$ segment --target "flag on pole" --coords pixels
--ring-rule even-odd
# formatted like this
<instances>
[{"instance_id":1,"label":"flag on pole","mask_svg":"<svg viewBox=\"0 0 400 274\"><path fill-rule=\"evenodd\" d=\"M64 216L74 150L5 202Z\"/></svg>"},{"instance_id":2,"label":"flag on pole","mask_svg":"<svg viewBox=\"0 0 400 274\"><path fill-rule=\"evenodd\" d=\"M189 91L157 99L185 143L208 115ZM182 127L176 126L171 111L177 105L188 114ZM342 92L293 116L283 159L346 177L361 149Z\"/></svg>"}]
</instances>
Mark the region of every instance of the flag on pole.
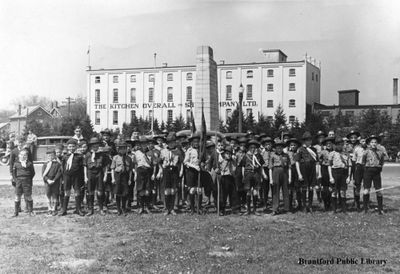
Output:
<instances>
[{"instance_id":1,"label":"flag on pole","mask_svg":"<svg viewBox=\"0 0 400 274\"><path fill-rule=\"evenodd\" d=\"M201 155L200 159L204 159L206 148L206 139L207 134L206 129L206 123L204 113L204 103L202 98L202 110L201 127L200 145L200 150L202 155Z\"/></svg>"},{"instance_id":2,"label":"flag on pole","mask_svg":"<svg viewBox=\"0 0 400 274\"><path fill-rule=\"evenodd\" d=\"M196 131L196 127L193 113L192 106L190 107L191 117L191 128L192 126L191 131L193 135Z\"/></svg>"}]
</instances>

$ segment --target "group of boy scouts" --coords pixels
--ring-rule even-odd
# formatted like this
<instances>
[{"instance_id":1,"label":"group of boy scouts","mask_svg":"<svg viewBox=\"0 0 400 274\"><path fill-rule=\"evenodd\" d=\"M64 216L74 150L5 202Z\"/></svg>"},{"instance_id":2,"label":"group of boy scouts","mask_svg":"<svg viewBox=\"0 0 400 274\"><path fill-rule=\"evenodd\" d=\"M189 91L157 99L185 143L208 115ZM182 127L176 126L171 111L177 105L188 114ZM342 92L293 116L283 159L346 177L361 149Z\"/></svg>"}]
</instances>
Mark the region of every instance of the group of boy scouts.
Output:
<instances>
[{"instance_id":1,"label":"group of boy scouts","mask_svg":"<svg viewBox=\"0 0 400 274\"><path fill-rule=\"evenodd\" d=\"M281 138L273 139L265 134L255 135L250 130L245 136L220 138L213 136L204 143L200 142L202 135L195 133L188 137L165 131L161 134L151 138L143 136L127 140L111 140L111 132L107 129L101 132L101 137L92 137L88 142L83 138L81 129L77 127L74 135L64 146L60 145L47 153L47 161L43 164L42 175L48 200L48 214L66 216L72 189L75 197L75 214L90 216L95 213L95 199L98 206L98 214L106 215L115 200L118 215L124 215L135 210L133 204L136 195L138 214L160 211L159 205L163 203L164 215L176 215L178 211L201 214L216 206L218 214L260 215L260 209L273 215L288 212L313 212L314 192L319 203L323 204L323 210L335 213L347 211L346 194L349 185L353 186L354 206L357 211L361 212L361 186L363 186L362 204L365 212L369 211L370 189L374 185L379 214L383 214L382 188L381 175L386 153L379 136L372 135L364 139L358 131L352 131L344 138L319 131L314 137L306 131L300 141L288 133L282 133ZM10 170L15 191L15 218L21 211L21 198L23 194L28 215L33 215L32 182L35 172L29 151L23 147L23 139L17 139L10 160ZM279 207L281 192L283 197L283 208ZM269 200L271 191L272 205Z\"/></svg>"}]
</instances>

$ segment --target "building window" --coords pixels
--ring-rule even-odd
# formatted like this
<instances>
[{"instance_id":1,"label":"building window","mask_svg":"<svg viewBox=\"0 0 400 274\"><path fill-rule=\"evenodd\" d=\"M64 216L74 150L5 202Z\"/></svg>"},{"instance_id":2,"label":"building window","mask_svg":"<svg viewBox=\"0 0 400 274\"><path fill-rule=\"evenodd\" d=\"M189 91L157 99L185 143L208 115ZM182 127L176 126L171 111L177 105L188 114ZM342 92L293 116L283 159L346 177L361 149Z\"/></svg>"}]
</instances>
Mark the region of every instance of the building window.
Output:
<instances>
[{"instance_id":1,"label":"building window","mask_svg":"<svg viewBox=\"0 0 400 274\"><path fill-rule=\"evenodd\" d=\"M289 102L289 107L296 107L296 103L294 99L290 99Z\"/></svg>"},{"instance_id":2,"label":"building window","mask_svg":"<svg viewBox=\"0 0 400 274\"><path fill-rule=\"evenodd\" d=\"M154 100L154 88L149 88L149 100L148 100L151 104Z\"/></svg>"},{"instance_id":3,"label":"building window","mask_svg":"<svg viewBox=\"0 0 400 274\"><path fill-rule=\"evenodd\" d=\"M100 89L96 89L95 92L95 103L100 103Z\"/></svg>"},{"instance_id":4,"label":"building window","mask_svg":"<svg viewBox=\"0 0 400 274\"><path fill-rule=\"evenodd\" d=\"M135 110L131 110L131 123L135 120L136 116L136 111Z\"/></svg>"},{"instance_id":5,"label":"building window","mask_svg":"<svg viewBox=\"0 0 400 274\"><path fill-rule=\"evenodd\" d=\"M193 80L193 74L191 73L187 73L186 76L186 80Z\"/></svg>"},{"instance_id":6,"label":"building window","mask_svg":"<svg viewBox=\"0 0 400 274\"><path fill-rule=\"evenodd\" d=\"M226 119L231 118L232 113L232 109L226 109Z\"/></svg>"},{"instance_id":7,"label":"building window","mask_svg":"<svg viewBox=\"0 0 400 274\"><path fill-rule=\"evenodd\" d=\"M274 91L274 87L273 84L267 84L267 92L273 92Z\"/></svg>"},{"instance_id":8,"label":"building window","mask_svg":"<svg viewBox=\"0 0 400 274\"><path fill-rule=\"evenodd\" d=\"M131 75L130 78L130 82L136 82L136 75Z\"/></svg>"},{"instance_id":9,"label":"building window","mask_svg":"<svg viewBox=\"0 0 400 274\"><path fill-rule=\"evenodd\" d=\"M316 82L318 82L319 78L318 80L319 77L317 73L315 76L316 78Z\"/></svg>"},{"instance_id":10,"label":"building window","mask_svg":"<svg viewBox=\"0 0 400 274\"><path fill-rule=\"evenodd\" d=\"M314 78L314 72L312 72L312 78L311 76L313 82Z\"/></svg>"},{"instance_id":11,"label":"building window","mask_svg":"<svg viewBox=\"0 0 400 274\"><path fill-rule=\"evenodd\" d=\"M253 78L253 71L252 70L248 70L247 73L247 78Z\"/></svg>"},{"instance_id":12,"label":"building window","mask_svg":"<svg viewBox=\"0 0 400 274\"><path fill-rule=\"evenodd\" d=\"M273 100L267 100L267 108L273 108Z\"/></svg>"},{"instance_id":13,"label":"building window","mask_svg":"<svg viewBox=\"0 0 400 274\"><path fill-rule=\"evenodd\" d=\"M296 70L294 69L289 69L289 76L294 77L292 76L296 76Z\"/></svg>"},{"instance_id":14,"label":"building window","mask_svg":"<svg viewBox=\"0 0 400 274\"><path fill-rule=\"evenodd\" d=\"M167 81L173 81L173 75L174 74L171 73L167 74Z\"/></svg>"},{"instance_id":15,"label":"building window","mask_svg":"<svg viewBox=\"0 0 400 274\"><path fill-rule=\"evenodd\" d=\"M130 93L130 102L132 103L136 103L136 88L131 88Z\"/></svg>"},{"instance_id":16,"label":"building window","mask_svg":"<svg viewBox=\"0 0 400 274\"><path fill-rule=\"evenodd\" d=\"M113 111L113 125L118 125L118 111Z\"/></svg>"},{"instance_id":17,"label":"building window","mask_svg":"<svg viewBox=\"0 0 400 274\"><path fill-rule=\"evenodd\" d=\"M191 110L189 109L187 109L186 114L186 122L192 121L191 120Z\"/></svg>"},{"instance_id":18,"label":"building window","mask_svg":"<svg viewBox=\"0 0 400 274\"><path fill-rule=\"evenodd\" d=\"M173 100L173 89L172 87L168 87L167 90L167 100L168 102L172 102Z\"/></svg>"},{"instance_id":19,"label":"building window","mask_svg":"<svg viewBox=\"0 0 400 274\"><path fill-rule=\"evenodd\" d=\"M232 100L232 87L231 85L227 85L226 88L226 100L228 101Z\"/></svg>"},{"instance_id":20,"label":"building window","mask_svg":"<svg viewBox=\"0 0 400 274\"><path fill-rule=\"evenodd\" d=\"M289 116L289 123L294 123L296 119L295 116Z\"/></svg>"},{"instance_id":21,"label":"building window","mask_svg":"<svg viewBox=\"0 0 400 274\"><path fill-rule=\"evenodd\" d=\"M113 103L118 103L118 89L113 89Z\"/></svg>"},{"instance_id":22,"label":"building window","mask_svg":"<svg viewBox=\"0 0 400 274\"><path fill-rule=\"evenodd\" d=\"M117 76L113 76L113 83L118 83L119 81L119 77Z\"/></svg>"},{"instance_id":23,"label":"building window","mask_svg":"<svg viewBox=\"0 0 400 274\"><path fill-rule=\"evenodd\" d=\"M100 111L96 111L95 114L95 125L100 125Z\"/></svg>"},{"instance_id":24,"label":"building window","mask_svg":"<svg viewBox=\"0 0 400 274\"><path fill-rule=\"evenodd\" d=\"M151 119L152 119L153 115L153 110L149 110L148 118Z\"/></svg>"},{"instance_id":25,"label":"building window","mask_svg":"<svg viewBox=\"0 0 400 274\"><path fill-rule=\"evenodd\" d=\"M169 123L170 121L170 124L173 120L173 110L168 110L167 113L167 117Z\"/></svg>"},{"instance_id":26,"label":"building window","mask_svg":"<svg viewBox=\"0 0 400 274\"><path fill-rule=\"evenodd\" d=\"M252 85L247 85L246 92L247 90L246 96L246 100L253 100L253 98Z\"/></svg>"},{"instance_id":27,"label":"building window","mask_svg":"<svg viewBox=\"0 0 400 274\"><path fill-rule=\"evenodd\" d=\"M154 74L149 74L149 78L148 81L150 82L154 82Z\"/></svg>"},{"instance_id":28,"label":"building window","mask_svg":"<svg viewBox=\"0 0 400 274\"><path fill-rule=\"evenodd\" d=\"M96 76L95 79L95 83L100 83L100 76Z\"/></svg>"},{"instance_id":29,"label":"building window","mask_svg":"<svg viewBox=\"0 0 400 274\"><path fill-rule=\"evenodd\" d=\"M295 83L289 83L289 91L295 91L296 90Z\"/></svg>"},{"instance_id":30,"label":"building window","mask_svg":"<svg viewBox=\"0 0 400 274\"><path fill-rule=\"evenodd\" d=\"M186 89L186 101L191 102L192 100L192 87L190 86L189 85Z\"/></svg>"},{"instance_id":31,"label":"building window","mask_svg":"<svg viewBox=\"0 0 400 274\"><path fill-rule=\"evenodd\" d=\"M272 69L268 69L267 72L267 77L274 77L274 70Z\"/></svg>"},{"instance_id":32,"label":"building window","mask_svg":"<svg viewBox=\"0 0 400 274\"><path fill-rule=\"evenodd\" d=\"M247 110L246 108L246 116L249 117L252 113L252 109L248 108Z\"/></svg>"},{"instance_id":33,"label":"building window","mask_svg":"<svg viewBox=\"0 0 400 274\"><path fill-rule=\"evenodd\" d=\"M226 74L226 79L232 79L232 71L227 71Z\"/></svg>"}]
</instances>

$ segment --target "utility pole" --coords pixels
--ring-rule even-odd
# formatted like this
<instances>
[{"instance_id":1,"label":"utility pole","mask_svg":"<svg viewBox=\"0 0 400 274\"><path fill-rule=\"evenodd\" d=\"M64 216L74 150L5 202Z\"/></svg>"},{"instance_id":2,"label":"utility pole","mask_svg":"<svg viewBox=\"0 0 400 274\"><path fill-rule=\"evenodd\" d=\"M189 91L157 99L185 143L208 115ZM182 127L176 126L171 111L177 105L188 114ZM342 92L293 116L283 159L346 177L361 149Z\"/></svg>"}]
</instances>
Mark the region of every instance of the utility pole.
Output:
<instances>
[{"instance_id":1,"label":"utility pole","mask_svg":"<svg viewBox=\"0 0 400 274\"><path fill-rule=\"evenodd\" d=\"M71 103L75 101L74 100L73 98L69 96L69 97L66 98L67 101L63 101L63 103L67 103L68 109L68 116L71 116Z\"/></svg>"}]
</instances>

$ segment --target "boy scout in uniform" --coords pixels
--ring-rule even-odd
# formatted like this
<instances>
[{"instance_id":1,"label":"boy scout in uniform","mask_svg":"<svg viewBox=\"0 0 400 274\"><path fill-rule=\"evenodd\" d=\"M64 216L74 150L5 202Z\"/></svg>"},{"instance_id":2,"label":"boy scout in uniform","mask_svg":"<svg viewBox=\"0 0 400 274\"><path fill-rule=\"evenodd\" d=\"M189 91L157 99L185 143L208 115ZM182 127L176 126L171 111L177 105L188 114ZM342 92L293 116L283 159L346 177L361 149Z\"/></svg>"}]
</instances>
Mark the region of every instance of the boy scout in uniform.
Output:
<instances>
[{"instance_id":1,"label":"boy scout in uniform","mask_svg":"<svg viewBox=\"0 0 400 274\"><path fill-rule=\"evenodd\" d=\"M153 174L151 177L151 181L150 204L151 208L158 209L157 204L157 197L160 193L160 197L162 201L163 199L164 193L160 192L161 178L162 168L160 165L160 150L158 150L155 146L157 143L156 139L152 138L154 139L149 139L147 144L148 146L148 150L146 153L149 159L151 159L153 170ZM163 144L165 139L164 136L163 137L158 136L155 138L160 139L160 137L163 141L162 142Z\"/></svg>"},{"instance_id":2,"label":"boy scout in uniform","mask_svg":"<svg viewBox=\"0 0 400 274\"><path fill-rule=\"evenodd\" d=\"M273 202L272 215L275 215L279 213L279 205L280 189L282 189L284 204L284 209L286 212L289 211L289 193L288 186L289 180L292 181L291 176L290 161L289 156L285 153L283 153L283 149L285 145L280 139L276 139L274 144L275 148L275 152L272 153L269 162L269 173L270 181L272 188L272 194Z\"/></svg>"},{"instance_id":3,"label":"boy scout in uniform","mask_svg":"<svg viewBox=\"0 0 400 274\"><path fill-rule=\"evenodd\" d=\"M290 209L293 213L294 211L293 205L293 201L297 201L297 206L296 210L302 209L301 208L301 195L300 191L298 178L296 168L296 161L295 161L297 150L300 145L300 142L295 138L290 138L288 141L288 152L287 152L290 161L291 177L289 181L289 211Z\"/></svg>"},{"instance_id":4,"label":"boy scout in uniform","mask_svg":"<svg viewBox=\"0 0 400 274\"><path fill-rule=\"evenodd\" d=\"M90 150L86 155L84 162L84 171L85 183L87 186L87 195L88 211L87 216L90 216L94 214L94 202L95 192L97 195L97 201L99 206L100 214L104 215L105 213L103 209L104 195L104 186L107 179L106 170L107 169L105 156L99 150L100 140L96 137L92 137L89 142Z\"/></svg>"},{"instance_id":5,"label":"boy scout in uniform","mask_svg":"<svg viewBox=\"0 0 400 274\"><path fill-rule=\"evenodd\" d=\"M372 183L373 183L376 194L378 205L378 212L380 215L383 214L383 197L381 191L382 186L381 175L382 170L385 156L382 150L378 149L378 145L380 141L380 137L372 135L366 140L370 147L365 150L362 161L364 165L364 190L363 201L365 213L367 213L369 208L370 190Z\"/></svg>"},{"instance_id":6,"label":"boy scout in uniform","mask_svg":"<svg viewBox=\"0 0 400 274\"><path fill-rule=\"evenodd\" d=\"M76 152L77 146L77 141L74 139L70 139L67 143L67 155L64 156L63 160L64 182L65 195L61 215L62 216L68 215L67 214L68 205L71 193L71 188L74 188L75 196L75 200L76 208L75 213L81 216L84 216L84 214L81 210L81 184L80 180L82 179L81 173L81 168L83 165L83 156Z\"/></svg>"},{"instance_id":7,"label":"boy scout in uniform","mask_svg":"<svg viewBox=\"0 0 400 274\"><path fill-rule=\"evenodd\" d=\"M261 146L256 140L250 140L248 143L248 151L244 156L241 161L240 166L242 170L244 191L246 192L246 197L247 211L244 215L248 215L252 212L256 215L260 215L256 210L257 202L261 185L262 178L266 179L267 177L262 167L264 163L262 157L258 154L256 154L256 150ZM251 198L253 198L253 209L251 212Z\"/></svg>"},{"instance_id":8,"label":"boy scout in uniform","mask_svg":"<svg viewBox=\"0 0 400 274\"><path fill-rule=\"evenodd\" d=\"M146 153L148 150L147 143L147 139L143 136L139 138L140 148L141 149L137 150L134 156L135 174L135 180L137 187L138 198L141 208L139 214L147 213L151 213L150 207L151 177L154 176L153 170L153 165L152 160Z\"/></svg>"},{"instance_id":9,"label":"boy scout in uniform","mask_svg":"<svg viewBox=\"0 0 400 274\"><path fill-rule=\"evenodd\" d=\"M263 180L261 191L263 192L263 196L265 209L267 209L268 203L268 198L270 185L269 168L270 159L271 155L273 152L273 142L272 138L268 137L264 137L261 141L262 148L261 149L260 154L263 159L264 162L263 167L264 171L267 176L267 178Z\"/></svg>"},{"instance_id":10,"label":"boy scout in uniform","mask_svg":"<svg viewBox=\"0 0 400 274\"><path fill-rule=\"evenodd\" d=\"M319 159L320 154L324 147L323 143L324 139L328 136L321 130L317 132L317 144L313 147L316 149L318 157ZM317 198L320 204L322 202L321 193L321 174L319 173L317 173L317 179L315 188L317 196Z\"/></svg>"},{"instance_id":11,"label":"boy scout in uniform","mask_svg":"<svg viewBox=\"0 0 400 274\"><path fill-rule=\"evenodd\" d=\"M358 145L354 148L352 159L352 164L356 166L355 167L352 180L353 180L354 184L354 198L356 206L357 211L361 211L360 202L360 195L361 187L363 179L364 172L363 157L366 147L366 140L363 138L361 138Z\"/></svg>"},{"instance_id":12,"label":"boy scout in uniform","mask_svg":"<svg viewBox=\"0 0 400 274\"><path fill-rule=\"evenodd\" d=\"M235 160L232 159L232 154L233 150L231 146L228 146L223 149L222 155L223 159L219 163L219 168L221 176L221 195L222 199L220 201L220 211L221 209L220 215L225 215L226 205L227 199L229 196L229 203L232 209L235 210L234 205L235 180L234 176L236 168Z\"/></svg>"},{"instance_id":13,"label":"boy scout in uniform","mask_svg":"<svg viewBox=\"0 0 400 274\"><path fill-rule=\"evenodd\" d=\"M330 180L329 171L330 162L329 155L333 150L335 139L336 138L330 137L326 137L321 145L325 146L319 155L320 168L319 173L321 178L322 196L325 211L328 211L330 209L331 205L332 188L330 184Z\"/></svg>"},{"instance_id":14,"label":"boy scout in uniform","mask_svg":"<svg viewBox=\"0 0 400 274\"><path fill-rule=\"evenodd\" d=\"M60 162L58 162L54 151L49 151L45 154L47 154L47 161L42 167L42 176L45 183L46 189L46 195L48 199L48 210L49 210L48 214L53 216L57 215L57 207L56 202L58 199L60 187L60 183L62 175L62 167Z\"/></svg>"},{"instance_id":15,"label":"boy scout in uniform","mask_svg":"<svg viewBox=\"0 0 400 274\"><path fill-rule=\"evenodd\" d=\"M111 165L112 175L112 182L114 186L114 193L116 196L116 203L117 207L118 215L126 214L126 207L127 197L129 189L129 185L131 181L132 169L133 164L131 158L127 154L127 144L123 141L122 141L116 145L118 154L113 157Z\"/></svg>"},{"instance_id":16,"label":"boy scout in uniform","mask_svg":"<svg viewBox=\"0 0 400 274\"><path fill-rule=\"evenodd\" d=\"M188 139L193 145L186 151L185 155L184 164L187 168L186 173L186 180L187 178L186 184L189 189L189 195L191 214L193 215L195 212L195 195L198 195L199 208L201 208L202 196L202 188L198 186L198 178L200 170L199 147L200 134L194 134Z\"/></svg>"},{"instance_id":17,"label":"boy scout in uniform","mask_svg":"<svg viewBox=\"0 0 400 274\"><path fill-rule=\"evenodd\" d=\"M335 140L335 147L334 151L331 151L329 155L329 160L330 164L328 168L330 180L331 185L333 185L333 190L332 194L333 202L333 212L336 213L337 207L337 200L340 192L341 205L343 214L347 212L346 203L346 195L347 185L350 181L350 174L351 170L350 167L351 163L351 159L347 153L344 148L344 142L342 138L337 137Z\"/></svg>"},{"instance_id":18,"label":"boy scout in uniform","mask_svg":"<svg viewBox=\"0 0 400 274\"><path fill-rule=\"evenodd\" d=\"M172 214L173 215L177 215L174 209L175 197L176 191L178 187L180 174L178 173L182 170L181 165L179 152L176 147L176 140L174 136L167 137L167 148L162 149L160 158L162 166L162 176L164 188L165 195L165 199L166 211L164 215Z\"/></svg>"},{"instance_id":19,"label":"boy scout in uniform","mask_svg":"<svg viewBox=\"0 0 400 274\"><path fill-rule=\"evenodd\" d=\"M351 159L351 167L350 165L351 171L350 180L354 185L356 164L353 160L354 152L356 148L359 144L359 139L361 135L360 133L354 130L351 130L349 134L348 133L346 137L348 140L348 142L345 148ZM353 188L354 204L356 204L356 187ZM358 196L359 198L359 193Z\"/></svg>"},{"instance_id":20,"label":"boy scout in uniform","mask_svg":"<svg viewBox=\"0 0 400 274\"><path fill-rule=\"evenodd\" d=\"M307 212L312 212L313 195L313 191L316 181L316 176L318 159L317 152L315 148L311 146L312 142L312 137L309 132L305 132L302 137L303 141L303 145L298 149L296 156L296 168L301 189L301 193L303 208L307 210ZM306 207L307 190L308 192L308 203Z\"/></svg>"}]
</instances>

